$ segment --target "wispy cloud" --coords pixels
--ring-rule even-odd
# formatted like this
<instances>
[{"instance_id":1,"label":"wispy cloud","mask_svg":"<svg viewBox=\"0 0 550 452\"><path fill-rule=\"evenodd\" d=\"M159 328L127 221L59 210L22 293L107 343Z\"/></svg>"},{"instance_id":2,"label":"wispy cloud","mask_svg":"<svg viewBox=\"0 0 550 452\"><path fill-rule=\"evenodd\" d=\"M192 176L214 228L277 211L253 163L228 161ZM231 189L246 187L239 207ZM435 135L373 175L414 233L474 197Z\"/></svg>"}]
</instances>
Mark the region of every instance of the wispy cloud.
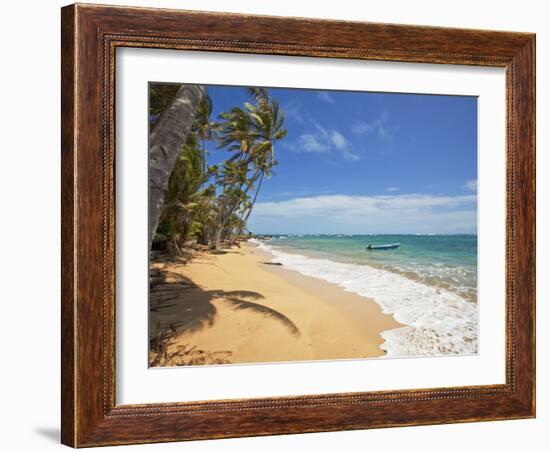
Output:
<instances>
[{"instance_id":1,"label":"wispy cloud","mask_svg":"<svg viewBox=\"0 0 550 452\"><path fill-rule=\"evenodd\" d=\"M397 187L388 187L387 186L386 191L390 192L394 192L399 190L399 188Z\"/></svg>"},{"instance_id":2,"label":"wispy cloud","mask_svg":"<svg viewBox=\"0 0 550 452\"><path fill-rule=\"evenodd\" d=\"M336 103L334 97L329 94L329 93L325 91L321 91L317 94L317 98L322 101L325 102L332 104Z\"/></svg>"},{"instance_id":3,"label":"wispy cloud","mask_svg":"<svg viewBox=\"0 0 550 452\"><path fill-rule=\"evenodd\" d=\"M470 179L472 180L467 180L464 185L464 188L471 191L477 191L477 180L475 179Z\"/></svg>"},{"instance_id":4,"label":"wispy cloud","mask_svg":"<svg viewBox=\"0 0 550 452\"><path fill-rule=\"evenodd\" d=\"M388 116L387 112L383 112L378 119L371 121L356 121L352 126L352 132L354 135L361 136L376 135L381 138L384 138L388 136L390 132L390 128L387 123L388 119Z\"/></svg>"},{"instance_id":5,"label":"wispy cloud","mask_svg":"<svg viewBox=\"0 0 550 452\"><path fill-rule=\"evenodd\" d=\"M260 203L254 207L257 213L279 216L283 215L291 217L298 213L305 215L316 215L325 211L346 212L346 216L361 215L383 211L399 211L403 212L416 211L426 211L436 208L451 208L470 203L476 203L476 195L453 196L420 194L402 194L398 195L381 195L373 196L351 195L332 195L294 198L288 201Z\"/></svg>"},{"instance_id":6,"label":"wispy cloud","mask_svg":"<svg viewBox=\"0 0 550 452\"><path fill-rule=\"evenodd\" d=\"M306 119L302 111L302 108L300 104L294 101L289 101L291 102L286 103L282 106L282 110L285 116L285 118L292 119L296 121L301 123L305 123Z\"/></svg>"},{"instance_id":7,"label":"wispy cloud","mask_svg":"<svg viewBox=\"0 0 550 452\"><path fill-rule=\"evenodd\" d=\"M323 126L311 119L309 119L312 129L310 132L302 134L293 142L287 144L290 149L299 152L326 153L337 153L345 159L351 161L356 161L360 159L359 155L352 147L348 139L339 131L335 129L330 129Z\"/></svg>"},{"instance_id":8,"label":"wispy cloud","mask_svg":"<svg viewBox=\"0 0 550 452\"><path fill-rule=\"evenodd\" d=\"M342 195L336 194L295 198L283 201L257 203L253 215L256 225L269 224L283 232L290 231L300 225L311 231L323 232L374 233L372 232L393 233L417 232L421 233L438 232L445 233L476 232L476 195L454 196L419 194L382 195L378 196Z\"/></svg>"},{"instance_id":9,"label":"wispy cloud","mask_svg":"<svg viewBox=\"0 0 550 452\"><path fill-rule=\"evenodd\" d=\"M330 142L326 140L324 136L320 136L315 134L308 133L300 135L298 139L296 144L291 144L292 149L301 151L308 152L324 153L329 151L330 147Z\"/></svg>"}]
</instances>

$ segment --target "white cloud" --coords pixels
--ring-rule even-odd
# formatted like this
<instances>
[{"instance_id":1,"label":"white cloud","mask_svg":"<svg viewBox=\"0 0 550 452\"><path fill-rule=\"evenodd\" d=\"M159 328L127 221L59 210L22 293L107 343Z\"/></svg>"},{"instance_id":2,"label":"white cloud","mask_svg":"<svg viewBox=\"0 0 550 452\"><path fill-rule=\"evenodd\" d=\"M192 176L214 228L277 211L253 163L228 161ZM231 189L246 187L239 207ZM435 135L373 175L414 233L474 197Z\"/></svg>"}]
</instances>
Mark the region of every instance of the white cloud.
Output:
<instances>
[{"instance_id":1,"label":"white cloud","mask_svg":"<svg viewBox=\"0 0 550 452\"><path fill-rule=\"evenodd\" d=\"M386 191L390 192L394 192L399 190L399 188L397 187L388 187L387 186Z\"/></svg>"},{"instance_id":2,"label":"white cloud","mask_svg":"<svg viewBox=\"0 0 550 452\"><path fill-rule=\"evenodd\" d=\"M346 139L342 134L335 130L331 131L330 136L332 142L336 147L338 149L342 149L349 145Z\"/></svg>"},{"instance_id":3,"label":"white cloud","mask_svg":"<svg viewBox=\"0 0 550 452\"><path fill-rule=\"evenodd\" d=\"M272 232L349 233L470 233L476 231L476 195L454 196L419 194L402 194L398 195L363 196L339 195L326 195L295 198L283 201L258 203L253 212L253 226L257 229L262 229L262 225L270 227Z\"/></svg>"},{"instance_id":4,"label":"white cloud","mask_svg":"<svg viewBox=\"0 0 550 452\"><path fill-rule=\"evenodd\" d=\"M467 180L465 184L464 183L464 188L465 188L471 191L477 191L477 180L473 179L471 180Z\"/></svg>"},{"instance_id":5,"label":"white cloud","mask_svg":"<svg viewBox=\"0 0 550 452\"><path fill-rule=\"evenodd\" d=\"M300 123L305 123L306 120L302 112L301 105L294 101L290 101L282 106L282 110L285 118L289 118L294 120Z\"/></svg>"},{"instance_id":6,"label":"white cloud","mask_svg":"<svg viewBox=\"0 0 550 452\"><path fill-rule=\"evenodd\" d=\"M325 102L333 104L335 101L334 97L331 96L328 92L324 91L320 91L317 95L318 99Z\"/></svg>"},{"instance_id":7,"label":"white cloud","mask_svg":"<svg viewBox=\"0 0 550 452\"><path fill-rule=\"evenodd\" d=\"M377 119L369 122L365 121L357 121L353 124L352 129L352 133L358 136L365 136L373 134L377 135L381 138L388 137L390 130L387 124L388 115L387 112L383 112L381 116Z\"/></svg>"},{"instance_id":8,"label":"white cloud","mask_svg":"<svg viewBox=\"0 0 550 452\"><path fill-rule=\"evenodd\" d=\"M315 130L309 133L305 133L299 136L295 142L287 144L289 148L298 152L329 153L335 152L339 154L344 158L351 161L357 161L360 157L352 148L347 138L340 132L334 129L328 129L322 126L318 123L310 119L310 122Z\"/></svg>"},{"instance_id":9,"label":"white cloud","mask_svg":"<svg viewBox=\"0 0 550 452\"><path fill-rule=\"evenodd\" d=\"M293 148L297 150L308 152L324 153L330 150L329 142L328 144L324 137L312 134L302 134L298 139L296 144Z\"/></svg>"}]
</instances>

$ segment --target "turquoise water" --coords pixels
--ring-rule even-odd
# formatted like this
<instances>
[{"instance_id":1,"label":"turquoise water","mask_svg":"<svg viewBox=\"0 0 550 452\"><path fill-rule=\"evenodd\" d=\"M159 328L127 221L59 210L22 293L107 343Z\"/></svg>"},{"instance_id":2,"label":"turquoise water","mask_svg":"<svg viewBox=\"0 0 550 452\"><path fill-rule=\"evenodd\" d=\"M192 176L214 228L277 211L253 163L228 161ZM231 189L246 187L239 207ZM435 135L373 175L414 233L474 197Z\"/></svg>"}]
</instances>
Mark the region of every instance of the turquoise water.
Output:
<instances>
[{"instance_id":1,"label":"turquoise water","mask_svg":"<svg viewBox=\"0 0 550 452\"><path fill-rule=\"evenodd\" d=\"M420 283L445 289L457 294L471 302L477 301L477 235L276 235L265 244L282 251L314 258L321 258L336 262L354 264L362 264L391 272ZM378 245L400 242L399 249L381 250L366 250L367 244Z\"/></svg>"},{"instance_id":2,"label":"turquoise water","mask_svg":"<svg viewBox=\"0 0 550 452\"><path fill-rule=\"evenodd\" d=\"M280 263L285 268L338 285L345 290L373 300L380 305L383 312L391 315L404 326L382 332L381 336L384 341L381 347L390 356L409 356L466 355L478 353L477 252L477 237L472 235L278 235L268 240L251 239L251 243L270 254L271 261ZM366 250L367 245L380 245L400 242L400 248L385 250Z\"/></svg>"}]
</instances>

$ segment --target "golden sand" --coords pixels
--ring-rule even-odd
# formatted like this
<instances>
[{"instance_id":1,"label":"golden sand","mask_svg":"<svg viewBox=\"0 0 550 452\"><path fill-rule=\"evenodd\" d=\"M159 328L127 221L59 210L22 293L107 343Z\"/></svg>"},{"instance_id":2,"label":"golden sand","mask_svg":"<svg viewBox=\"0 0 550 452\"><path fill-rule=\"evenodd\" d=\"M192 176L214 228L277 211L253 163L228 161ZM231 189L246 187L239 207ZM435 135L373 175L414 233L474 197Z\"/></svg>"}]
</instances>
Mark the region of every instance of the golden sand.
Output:
<instances>
[{"instance_id":1,"label":"golden sand","mask_svg":"<svg viewBox=\"0 0 550 452\"><path fill-rule=\"evenodd\" d=\"M181 365L188 364L271 362L381 357L384 353L380 348L382 331L403 326L391 316L383 314L380 308L373 300L350 293L335 285L274 265L269 265L269 256L251 244L243 243L240 249L234 248L222 254L197 253L188 263L174 261L152 264L152 268L160 269L164 282L155 286L151 296L150 326L154 337L169 336L161 353L150 353L154 365Z\"/></svg>"}]
</instances>

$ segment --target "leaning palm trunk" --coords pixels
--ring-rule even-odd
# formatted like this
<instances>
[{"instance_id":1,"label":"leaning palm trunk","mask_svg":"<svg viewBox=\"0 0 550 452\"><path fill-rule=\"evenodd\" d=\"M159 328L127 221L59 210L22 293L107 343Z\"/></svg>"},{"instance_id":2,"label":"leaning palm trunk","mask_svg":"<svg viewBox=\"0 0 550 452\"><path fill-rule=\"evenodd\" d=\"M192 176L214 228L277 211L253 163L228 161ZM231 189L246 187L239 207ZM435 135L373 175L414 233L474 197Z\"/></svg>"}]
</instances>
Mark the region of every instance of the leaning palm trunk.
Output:
<instances>
[{"instance_id":1,"label":"leaning palm trunk","mask_svg":"<svg viewBox=\"0 0 550 452\"><path fill-rule=\"evenodd\" d=\"M162 114L156 126L150 135L149 146L149 250L156 232L164 199L165 191L176 162L193 124L198 109L205 90L199 85L183 85L179 89L171 103Z\"/></svg>"},{"instance_id":2,"label":"leaning palm trunk","mask_svg":"<svg viewBox=\"0 0 550 452\"><path fill-rule=\"evenodd\" d=\"M253 209L259 194L262 184L264 178L265 172L266 171L262 170L260 177L258 186L255 192L254 197L250 206L247 210L246 213L242 219L243 227L244 229L245 227L246 229L248 220Z\"/></svg>"},{"instance_id":3,"label":"leaning palm trunk","mask_svg":"<svg viewBox=\"0 0 550 452\"><path fill-rule=\"evenodd\" d=\"M214 234L213 244L212 245L212 249L216 251L219 251L221 247L222 236L223 232L223 227L221 224L216 230Z\"/></svg>"}]
</instances>

